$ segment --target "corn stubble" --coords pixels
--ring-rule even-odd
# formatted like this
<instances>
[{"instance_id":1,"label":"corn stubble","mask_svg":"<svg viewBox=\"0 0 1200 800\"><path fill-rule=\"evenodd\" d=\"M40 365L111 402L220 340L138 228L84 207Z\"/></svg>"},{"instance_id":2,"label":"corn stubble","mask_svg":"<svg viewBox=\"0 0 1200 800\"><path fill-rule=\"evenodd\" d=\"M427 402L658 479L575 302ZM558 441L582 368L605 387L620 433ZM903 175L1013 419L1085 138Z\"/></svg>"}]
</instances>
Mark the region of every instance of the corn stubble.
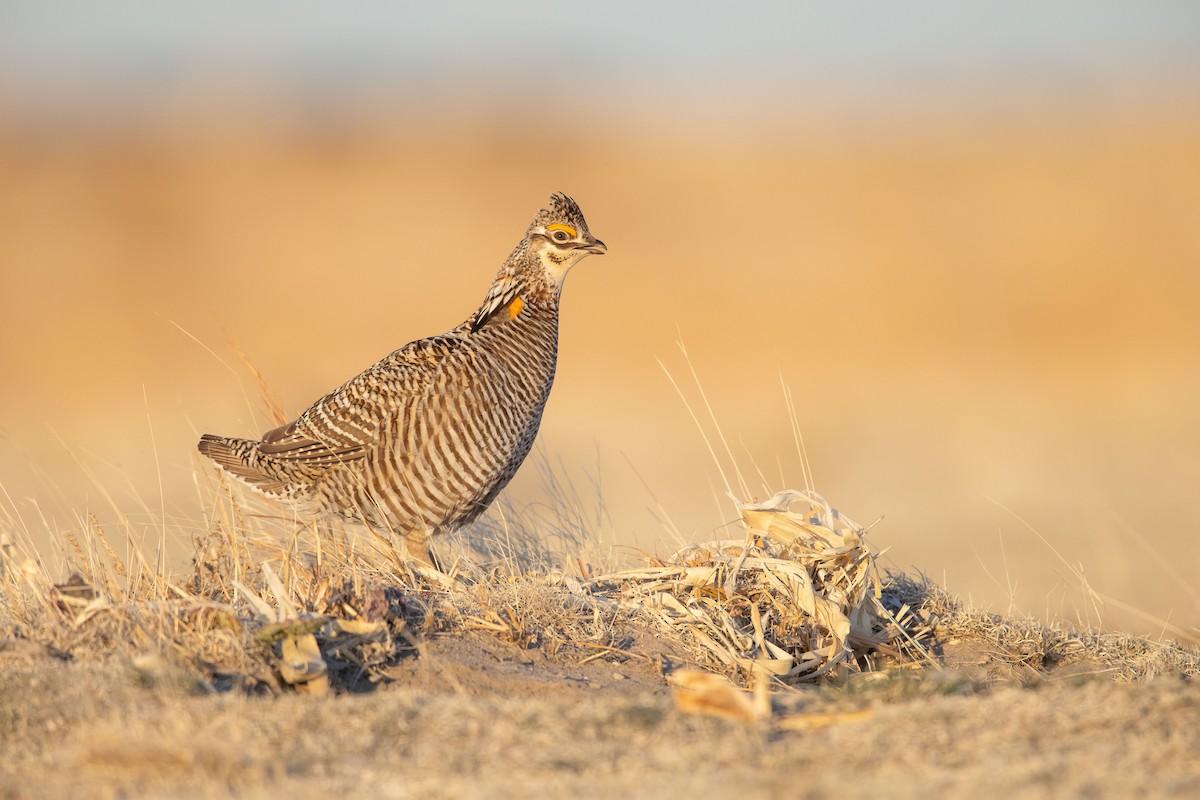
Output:
<instances>
[{"instance_id":1,"label":"corn stubble","mask_svg":"<svg viewBox=\"0 0 1200 800\"><path fill-rule=\"evenodd\" d=\"M863 528L836 512L816 493L788 490L760 504L739 504L747 537L688 545L661 563L599 577L593 582L603 593L640 608L657 622L659 628L685 646L689 659L748 683L759 670L787 684L871 669L870 655L884 653L899 656L903 646L919 649L918 639L929 632L907 606L894 613L884 606L882 586ZM794 504L804 507L802 511L789 510Z\"/></svg>"}]
</instances>

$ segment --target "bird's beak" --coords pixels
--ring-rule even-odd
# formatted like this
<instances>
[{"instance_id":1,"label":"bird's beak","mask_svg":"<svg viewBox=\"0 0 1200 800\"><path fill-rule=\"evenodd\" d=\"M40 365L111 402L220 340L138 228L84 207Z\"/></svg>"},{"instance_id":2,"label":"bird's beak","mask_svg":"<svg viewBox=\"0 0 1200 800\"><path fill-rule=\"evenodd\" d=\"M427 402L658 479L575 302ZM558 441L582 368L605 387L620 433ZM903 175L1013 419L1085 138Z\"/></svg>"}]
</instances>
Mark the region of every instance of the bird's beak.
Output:
<instances>
[{"instance_id":1,"label":"bird's beak","mask_svg":"<svg viewBox=\"0 0 1200 800\"><path fill-rule=\"evenodd\" d=\"M588 253L602 255L607 252L607 248L603 241L596 239L593 244L580 248Z\"/></svg>"}]
</instances>

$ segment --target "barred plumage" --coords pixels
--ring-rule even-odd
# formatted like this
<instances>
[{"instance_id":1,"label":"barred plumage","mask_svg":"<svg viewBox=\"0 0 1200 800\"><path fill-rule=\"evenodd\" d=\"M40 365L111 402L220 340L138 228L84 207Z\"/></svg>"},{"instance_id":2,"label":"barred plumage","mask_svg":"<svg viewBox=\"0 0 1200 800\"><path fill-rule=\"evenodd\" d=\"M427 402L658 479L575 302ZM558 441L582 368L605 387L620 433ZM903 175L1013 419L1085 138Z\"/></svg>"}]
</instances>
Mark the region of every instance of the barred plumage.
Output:
<instances>
[{"instance_id":1,"label":"barred plumage","mask_svg":"<svg viewBox=\"0 0 1200 800\"><path fill-rule=\"evenodd\" d=\"M588 254L604 254L606 246L591 235L576 203L565 195L555 194L548 208L540 211L496 277L480 308L459 326L444 334L409 343L313 404L294 421L253 440L203 435L198 449L232 475L268 495L293 502L308 513L337 515L402 535L414 555L429 561L426 538L468 524L484 511L513 476L532 447L555 374L560 289L567 270Z\"/></svg>"}]
</instances>

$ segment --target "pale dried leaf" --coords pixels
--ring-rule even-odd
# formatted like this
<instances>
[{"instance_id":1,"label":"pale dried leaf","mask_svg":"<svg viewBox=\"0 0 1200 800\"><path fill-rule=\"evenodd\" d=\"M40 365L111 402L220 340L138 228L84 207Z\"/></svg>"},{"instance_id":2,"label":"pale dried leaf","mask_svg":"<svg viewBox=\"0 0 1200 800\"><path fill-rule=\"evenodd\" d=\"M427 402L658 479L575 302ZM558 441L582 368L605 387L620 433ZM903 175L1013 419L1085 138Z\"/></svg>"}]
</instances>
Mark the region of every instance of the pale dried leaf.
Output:
<instances>
[{"instance_id":1,"label":"pale dried leaf","mask_svg":"<svg viewBox=\"0 0 1200 800\"><path fill-rule=\"evenodd\" d=\"M300 613L291 600L282 582L268 562L264 562L260 565L268 587L275 599L278 612L282 617L297 617Z\"/></svg>"},{"instance_id":2,"label":"pale dried leaf","mask_svg":"<svg viewBox=\"0 0 1200 800\"><path fill-rule=\"evenodd\" d=\"M298 636L286 636L281 643L281 657L279 663L280 676L286 683L304 687L306 692L319 695L327 693L329 687L327 674L328 668L317 643L315 636L311 633Z\"/></svg>"},{"instance_id":3,"label":"pale dried leaf","mask_svg":"<svg viewBox=\"0 0 1200 800\"><path fill-rule=\"evenodd\" d=\"M259 621L266 622L276 621L282 618L279 613L254 592L239 581L235 579L230 579L230 582L246 600L252 607Z\"/></svg>"},{"instance_id":4,"label":"pale dried leaf","mask_svg":"<svg viewBox=\"0 0 1200 800\"><path fill-rule=\"evenodd\" d=\"M679 670L670 676L669 681L672 687L672 695L677 707L683 712L746 722L755 722L765 718L762 710L750 693L736 687L722 676L698 670Z\"/></svg>"}]
</instances>

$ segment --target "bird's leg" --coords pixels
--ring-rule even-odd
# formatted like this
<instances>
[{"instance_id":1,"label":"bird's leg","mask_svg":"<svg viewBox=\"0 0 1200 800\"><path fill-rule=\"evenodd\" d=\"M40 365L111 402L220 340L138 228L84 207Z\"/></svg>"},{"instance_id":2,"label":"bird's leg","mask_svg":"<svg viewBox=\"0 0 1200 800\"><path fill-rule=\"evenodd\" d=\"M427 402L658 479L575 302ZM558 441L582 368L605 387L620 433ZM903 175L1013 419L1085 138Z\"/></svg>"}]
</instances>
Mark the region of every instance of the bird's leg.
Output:
<instances>
[{"instance_id":1,"label":"bird's leg","mask_svg":"<svg viewBox=\"0 0 1200 800\"><path fill-rule=\"evenodd\" d=\"M448 588L458 583L456 579L446 573L443 566L430 547L428 532L422 528L407 533L404 537L406 548L413 563L410 565L414 573L434 583Z\"/></svg>"},{"instance_id":2,"label":"bird's leg","mask_svg":"<svg viewBox=\"0 0 1200 800\"><path fill-rule=\"evenodd\" d=\"M433 558L428 543L428 534L423 528L407 532L404 537L406 548L410 557L423 564L430 566L438 567Z\"/></svg>"}]
</instances>

